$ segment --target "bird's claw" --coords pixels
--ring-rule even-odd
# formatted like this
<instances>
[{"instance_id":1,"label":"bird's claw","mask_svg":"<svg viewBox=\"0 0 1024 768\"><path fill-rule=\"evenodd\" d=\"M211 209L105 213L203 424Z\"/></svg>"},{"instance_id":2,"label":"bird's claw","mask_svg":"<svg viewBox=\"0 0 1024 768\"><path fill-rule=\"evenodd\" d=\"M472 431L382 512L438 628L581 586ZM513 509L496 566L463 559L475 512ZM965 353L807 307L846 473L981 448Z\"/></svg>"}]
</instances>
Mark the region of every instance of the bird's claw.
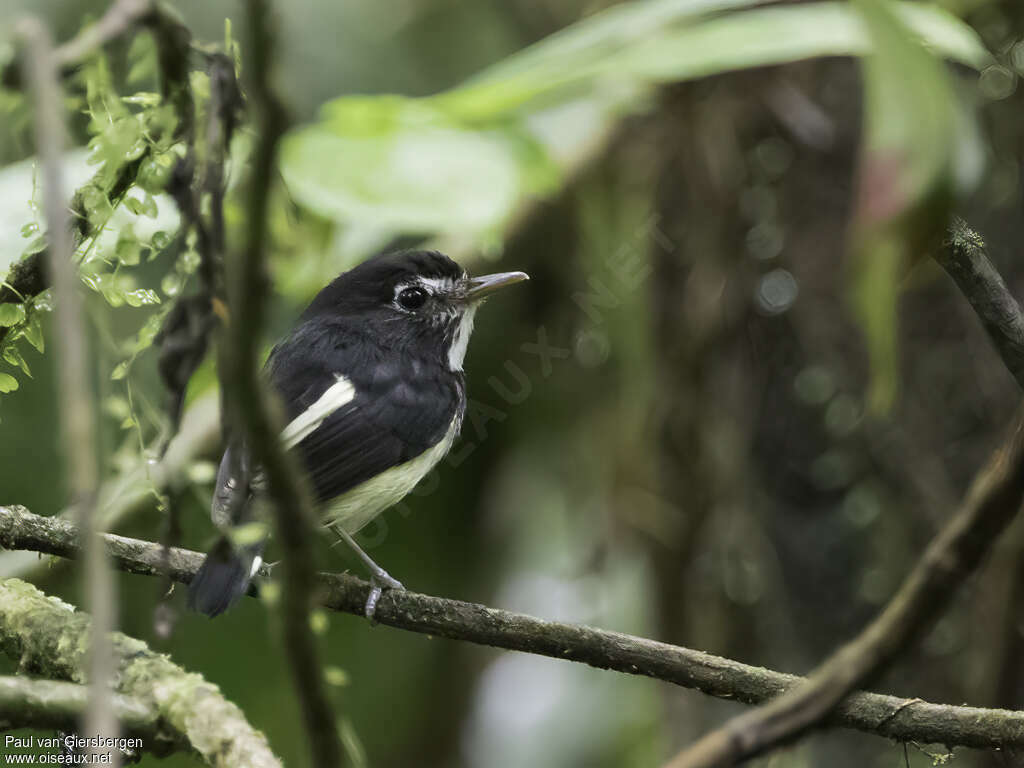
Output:
<instances>
[{"instance_id":1,"label":"bird's claw","mask_svg":"<svg viewBox=\"0 0 1024 768\"><path fill-rule=\"evenodd\" d=\"M377 605L384 589L401 590L405 589L403 584L389 575L387 572L382 569L377 573L374 573L370 578L371 589L364 608L364 614L371 623L376 623L374 617Z\"/></svg>"}]
</instances>

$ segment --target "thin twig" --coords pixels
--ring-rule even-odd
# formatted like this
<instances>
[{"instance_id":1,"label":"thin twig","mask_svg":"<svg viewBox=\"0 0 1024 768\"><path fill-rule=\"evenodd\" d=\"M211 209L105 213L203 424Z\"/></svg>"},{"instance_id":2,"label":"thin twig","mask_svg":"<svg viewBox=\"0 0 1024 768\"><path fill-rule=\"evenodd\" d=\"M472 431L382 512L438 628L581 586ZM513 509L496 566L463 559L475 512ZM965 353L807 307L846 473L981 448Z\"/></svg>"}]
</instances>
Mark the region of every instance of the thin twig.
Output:
<instances>
[{"instance_id":1,"label":"thin twig","mask_svg":"<svg viewBox=\"0 0 1024 768\"><path fill-rule=\"evenodd\" d=\"M708 768L733 765L792 738L823 720L848 693L875 674L913 641L949 603L957 587L964 582L1019 510L1024 496L1024 408L1005 443L977 477L960 509L936 536L882 613L852 641L838 649L810 675L806 683L761 707L739 715L685 749L668 763L668 768Z\"/></svg>"},{"instance_id":2,"label":"thin twig","mask_svg":"<svg viewBox=\"0 0 1024 768\"><path fill-rule=\"evenodd\" d=\"M1009 291L1004 281L988 257L983 239L961 219L956 219L950 228L943 246L933 257L956 283L977 314L1007 368L1022 388L1024 388L1024 315L1018 302Z\"/></svg>"},{"instance_id":3,"label":"thin twig","mask_svg":"<svg viewBox=\"0 0 1024 768\"><path fill-rule=\"evenodd\" d=\"M845 695L877 672L912 641L947 604L953 591L972 571L1019 509L1024 491L1024 452L1021 433L1024 411L1007 443L977 479L962 507L932 543L883 612L858 637L832 654L810 677L807 683L758 709L740 715L705 736L671 760L668 768L703 768L731 765L794 737L823 720ZM962 220L955 219L935 259L954 280L979 317L1008 370L1024 389L1024 313L987 255L983 239Z\"/></svg>"},{"instance_id":4,"label":"thin twig","mask_svg":"<svg viewBox=\"0 0 1024 768\"><path fill-rule=\"evenodd\" d=\"M264 0L247 0L248 22L245 56L248 76L248 89L257 136L247 190L245 235L240 247L233 248L227 265L229 310L225 399L235 440L241 439L265 477L275 517L277 538L283 549L283 574L282 627L285 649L302 709L313 764L320 768L340 767L342 751L334 713L327 697L319 655L309 619L316 583L310 540L315 520L307 484L295 458L285 452L280 444L278 409L265 390L257 365L268 290L265 264L268 238L269 197L275 179L277 145L287 126L286 114L270 84L274 38L272 33L269 3Z\"/></svg>"},{"instance_id":5,"label":"thin twig","mask_svg":"<svg viewBox=\"0 0 1024 768\"><path fill-rule=\"evenodd\" d=\"M49 240L49 272L53 280L61 435L71 497L78 506L78 518L83 550L87 603L94 618L89 657L90 706L85 714L84 732L115 737L119 726L112 710L110 687L112 666L107 636L114 623L114 581L106 565L104 549L95 525L95 508L99 474L93 388L81 303L79 274L72 258L72 243L62 169L62 152L66 142L63 99L49 32L41 22L30 17L19 24L19 36L23 44L25 69L35 108L34 122L37 152L42 168L45 213ZM91 747L90 754L102 754ZM114 753L115 765L120 756Z\"/></svg>"},{"instance_id":6,"label":"thin twig","mask_svg":"<svg viewBox=\"0 0 1024 768\"><path fill-rule=\"evenodd\" d=\"M628 634L541 619L475 604L404 591L385 591L373 617L380 624L427 635L579 662L598 668L662 680L726 700L759 705L804 682L805 678L744 664L737 661ZM1024 748L1024 712L954 706L873 693L853 693L843 701L827 722L831 725L854 729L892 739L987 749ZM35 515L20 507L0 507L0 546L71 558L80 554L76 528L68 521ZM124 572L148 576L164 575L161 544L109 534L104 536L111 561ZM325 608L362 617L370 584L348 574L319 574L316 592ZM179 583L189 583L203 561L202 553L173 548L170 559L171 577ZM270 571L264 566L260 576L270 578Z\"/></svg>"}]
</instances>

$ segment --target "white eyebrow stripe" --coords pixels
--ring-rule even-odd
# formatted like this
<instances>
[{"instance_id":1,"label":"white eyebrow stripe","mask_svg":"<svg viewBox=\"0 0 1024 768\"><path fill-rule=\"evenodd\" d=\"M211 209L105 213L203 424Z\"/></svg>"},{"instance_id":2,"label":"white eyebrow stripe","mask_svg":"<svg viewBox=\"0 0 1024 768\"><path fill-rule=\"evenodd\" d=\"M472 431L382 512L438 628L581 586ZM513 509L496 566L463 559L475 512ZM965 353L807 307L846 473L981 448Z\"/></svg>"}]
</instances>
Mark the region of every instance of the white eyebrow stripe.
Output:
<instances>
[{"instance_id":1,"label":"white eyebrow stripe","mask_svg":"<svg viewBox=\"0 0 1024 768\"><path fill-rule=\"evenodd\" d=\"M419 284L432 289L434 293L446 293L451 291L454 287L455 281L447 277L436 278L424 277L417 277L415 281L409 285Z\"/></svg>"},{"instance_id":2,"label":"white eyebrow stripe","mask_svg":"<svg viewBox=\"0 0 1024 768\"><path fill-rule=\"evenodd\" d=\"M335 374L336 383L332 385L310 406L296 417L282 430L281 439L286 449L292 448L318 429L330 415L353 400L356 394L354 386L346 377L340 374Z\"/></svg>"}]
</instances>

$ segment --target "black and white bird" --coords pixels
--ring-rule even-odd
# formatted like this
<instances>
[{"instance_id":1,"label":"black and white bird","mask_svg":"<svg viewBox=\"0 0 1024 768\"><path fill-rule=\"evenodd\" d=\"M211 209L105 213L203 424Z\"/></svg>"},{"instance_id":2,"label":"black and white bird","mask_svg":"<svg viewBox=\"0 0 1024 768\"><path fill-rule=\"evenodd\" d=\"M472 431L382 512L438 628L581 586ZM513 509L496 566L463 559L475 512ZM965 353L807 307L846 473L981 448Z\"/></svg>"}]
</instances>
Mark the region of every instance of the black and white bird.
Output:
<instances>
[{"instance_id":1,"label":"black and white bird","mask_svg":"<svg viewBox=\"0 0 1024 768\"><path fill-rule=\"evenodd\" d=\"M286 448L297 452L308 473L324 524L334 529L368 565L374 586L366 613L371 616L381 589L402 587L357 546L352 535L403 497L445 456L460 430L466 401L463 365L476 311L484 298L500 288L529 278L520 271L473 277L448 257L435 251L408 251L377 256L340 275L314 298L291 333L273 349L264 368L270 383L282 400L288 420L281 437ZM210 515L224 534L207 556L189 589L189 606L212 617L223 612L245 593L260 565L265 537L234 535L261 517L261 479L258 467L251 467L244 446L232 445L224 454L217 477Z\"/></svg>"}]
</instances>

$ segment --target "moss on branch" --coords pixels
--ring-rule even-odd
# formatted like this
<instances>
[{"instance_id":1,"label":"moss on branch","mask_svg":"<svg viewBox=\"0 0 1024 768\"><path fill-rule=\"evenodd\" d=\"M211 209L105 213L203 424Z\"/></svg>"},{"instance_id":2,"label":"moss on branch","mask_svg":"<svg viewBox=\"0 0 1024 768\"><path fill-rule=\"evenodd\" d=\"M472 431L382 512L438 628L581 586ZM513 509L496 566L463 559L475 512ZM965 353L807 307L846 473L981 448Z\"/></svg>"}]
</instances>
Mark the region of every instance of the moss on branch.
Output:
<instances>
[{"instance_id":1,"label":"moss on branch","mask_svg":"<svg viewBox=\"0 0 1024 768\"><path fill-rule=\"evenodd\" d=\"M153 652L141 641L119 633L110 635L115 663L114 687L121 696L133 700L157 714L159 726L152 733L146 748L159 752L174 748L185 742L210 765L219 768L281 768L281 764L271 752L264 736L249 725L240 709L223 697L218 688L198 674L185 671L164 655ZM0 649L19 662L20 671L79 684L84 684L91 618L58 599L47 596L32 585L17 579L0 580Z\"/></svg>"},{"instance_id":2,"label":"moss on branch","mask_svg":"<svg viewBox=\"0 0 1024 768\"><path fill-rule=\"evenodd\" d=\"M403 591L386 591L379 602L374 620L384 625L424 634L588 664L593 667L658 679L719 698L760 705L803 682L804 678L641 637L589 627L546 620L471 603ZM987 749L1024 748L1024 712L931 703L916 699L857 691L843 700L826 723L893 739ZM0 546L75 558L79 543L74 526L64 520L37 516L20 507L0 507ZM108 534L104 536L111 561L122 570L142 575L163 576L160 544ZM318 589L320 603L329 609L361 616L371 585L348 574L319 574ZM171 578L187 584L202 562L203 554L176 548L171 550ZM260 575L271 576L265 567Z\"/></svg>"}]
</instances>

